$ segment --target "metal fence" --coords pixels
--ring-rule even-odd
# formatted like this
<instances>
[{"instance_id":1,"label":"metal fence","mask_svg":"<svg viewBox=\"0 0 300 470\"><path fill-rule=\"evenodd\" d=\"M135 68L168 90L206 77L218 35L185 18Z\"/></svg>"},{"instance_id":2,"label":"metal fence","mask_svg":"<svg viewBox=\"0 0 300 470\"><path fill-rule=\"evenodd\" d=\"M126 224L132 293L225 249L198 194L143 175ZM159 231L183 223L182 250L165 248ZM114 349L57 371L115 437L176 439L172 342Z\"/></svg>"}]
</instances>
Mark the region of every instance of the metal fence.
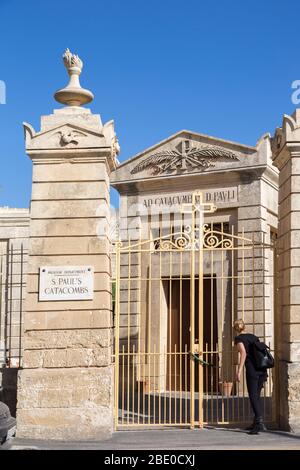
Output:
<instances>
[{"instance_id":1,"label":"metal fence","mask_svg":"<svg viewBox=\"0 0 300 470\"><path fill-rule=\"evenodd\" d=\"M245 319L248 331L258 336L274 350L274 331L276 276L276 254L274 245L266 242L266 236L264 232L250 234L226 223L204 223L199 207L193 199L200 194L194 193L191 209L190 224L171 224L168 233L162 226L155 237L121 240L115 244L115 260L111 262L115 269L114 303L115 319L115 429L161 426L170 426L243 425L252 421L252 413L247 391L245 376L237 383L238 354L234 344L233 321L238 318ZM276 371L272 369L262 392L264 419L270 424L277 424L277 390Z\"/></svg>"},{"instance_id":2,"label":"metal fence","mask_svg":"<svg viewBox=\"0 0 300 470\"><path fill-rule=\"evenodd\" d=\"M21 367L23 348L22 340L23 336L23 316L25 292L27 255L27 251L22 243L15 245L5 241L1 241L0 248L0 365L5 366L10 368Z\"/></svg>"}]
</instances>

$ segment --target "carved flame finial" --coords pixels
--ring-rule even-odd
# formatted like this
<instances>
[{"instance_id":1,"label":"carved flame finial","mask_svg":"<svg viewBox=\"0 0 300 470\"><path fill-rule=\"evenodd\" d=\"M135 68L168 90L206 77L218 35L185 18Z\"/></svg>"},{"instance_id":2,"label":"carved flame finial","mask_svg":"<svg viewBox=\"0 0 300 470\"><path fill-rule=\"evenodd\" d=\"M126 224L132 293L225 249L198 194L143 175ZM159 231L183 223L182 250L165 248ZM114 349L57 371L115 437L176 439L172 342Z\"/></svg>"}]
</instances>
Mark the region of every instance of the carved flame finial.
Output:
<instances>
[{"instance_id":1,"label":"carved flame finial","mask_svg":"<svg viewBox=\"0 0 300 470\"><path fill-rule=\"evenodd\" d=\"M94 97L92 92L88 90L82 88L80 84L79 77L82 71L83 63L79 56L71 53L71 51L67 48L63 55L63 61L66 68L68 72L70 79L69 84L64 88L57 91L54 96L57 101L68 106L80 106L88 103L92 101Z\"/></svg>"},{"instance_id":2,"label":"carved flame finial","mask_svg":"<svg viewBox=\"0 0 300 470\"><path fill-rule=\"evenodd\" d=\"M75 54L72 54L68 47L63 55L63 59L65 67L67 68L68 72L69 73L72 68L75 67L79 69L80 69L80 74L81 72L83 67L83 63L79 56Z\"/></svg>"}]
</instances>

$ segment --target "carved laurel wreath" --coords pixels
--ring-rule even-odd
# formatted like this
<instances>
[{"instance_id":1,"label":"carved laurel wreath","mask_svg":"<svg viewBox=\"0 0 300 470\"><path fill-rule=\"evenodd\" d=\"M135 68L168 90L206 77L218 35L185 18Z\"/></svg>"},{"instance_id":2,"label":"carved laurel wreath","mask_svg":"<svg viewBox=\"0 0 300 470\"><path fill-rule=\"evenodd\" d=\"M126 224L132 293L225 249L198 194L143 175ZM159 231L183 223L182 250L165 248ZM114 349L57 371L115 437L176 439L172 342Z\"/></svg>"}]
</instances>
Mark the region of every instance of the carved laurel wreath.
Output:
<instances>
[{"instance_id":1,"label":"carved laurel wreath","mask_svg":"<svg viewBox=\"0 0 300 470\"><path fill-rule=\"evenodd\" d=\"M163 173L171 173L175 171L184 171L193 169L204 170L215 165L215 161L228 160L240 160L237 154L225 148L218 146L213 146L200 144L200 146L187 149L182 146L181 152L176 149L172 150L165 150L153 154L137 165L130 171L133 174L149 169L151 170L153 175L157 175Z\"/></svg>"}]
</instances>

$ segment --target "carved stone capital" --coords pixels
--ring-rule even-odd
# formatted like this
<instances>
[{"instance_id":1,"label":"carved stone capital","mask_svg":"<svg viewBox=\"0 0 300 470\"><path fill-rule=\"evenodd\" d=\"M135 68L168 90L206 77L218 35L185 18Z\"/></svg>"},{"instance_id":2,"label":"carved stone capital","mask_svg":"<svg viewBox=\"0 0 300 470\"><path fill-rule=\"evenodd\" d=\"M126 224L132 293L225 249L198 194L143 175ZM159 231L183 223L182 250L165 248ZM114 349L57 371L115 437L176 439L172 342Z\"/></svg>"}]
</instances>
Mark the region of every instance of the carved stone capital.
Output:
<instances>
[{"instance_id":1,"label":"carved stone capital","mask_svg":"<svg viewBox=\"0 0 300 470\"><path fill-rule=\"evenodd\" d=\"M60 161L70 161L79 163L84 161L92 163L94 161L105 158L110 170L116 169L116 138L113 121L110 121L96 130L69 122L59 124L51 127L45 126L44 130L37 133L30 124L24 123L24 127L26 146L26 152L36 165L39 161L47 162ZM50 123L54 123L50 118Z\"/></svg>"}]
</instances>

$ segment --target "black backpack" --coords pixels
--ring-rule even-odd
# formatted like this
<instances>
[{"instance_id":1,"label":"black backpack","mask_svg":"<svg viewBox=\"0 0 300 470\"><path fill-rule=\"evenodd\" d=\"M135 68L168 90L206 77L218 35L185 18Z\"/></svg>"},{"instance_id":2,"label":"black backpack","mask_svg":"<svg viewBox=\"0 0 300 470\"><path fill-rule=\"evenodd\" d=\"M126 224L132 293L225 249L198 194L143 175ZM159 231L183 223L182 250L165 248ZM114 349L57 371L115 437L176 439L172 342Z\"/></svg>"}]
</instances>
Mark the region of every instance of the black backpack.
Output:
<instances>
[{"instance_id":1,"label":"black backpack","mask_svg":"<svg viewBox=\"0 0 300 470\"><path fill-rule=\"evenodd\" d=\"M270 352L270 348L264 343L258 340L253 343L253 356L255 367L256 369L261 370L274 367L274 359L271 353Z\"/></svg>"}]
</instances>

